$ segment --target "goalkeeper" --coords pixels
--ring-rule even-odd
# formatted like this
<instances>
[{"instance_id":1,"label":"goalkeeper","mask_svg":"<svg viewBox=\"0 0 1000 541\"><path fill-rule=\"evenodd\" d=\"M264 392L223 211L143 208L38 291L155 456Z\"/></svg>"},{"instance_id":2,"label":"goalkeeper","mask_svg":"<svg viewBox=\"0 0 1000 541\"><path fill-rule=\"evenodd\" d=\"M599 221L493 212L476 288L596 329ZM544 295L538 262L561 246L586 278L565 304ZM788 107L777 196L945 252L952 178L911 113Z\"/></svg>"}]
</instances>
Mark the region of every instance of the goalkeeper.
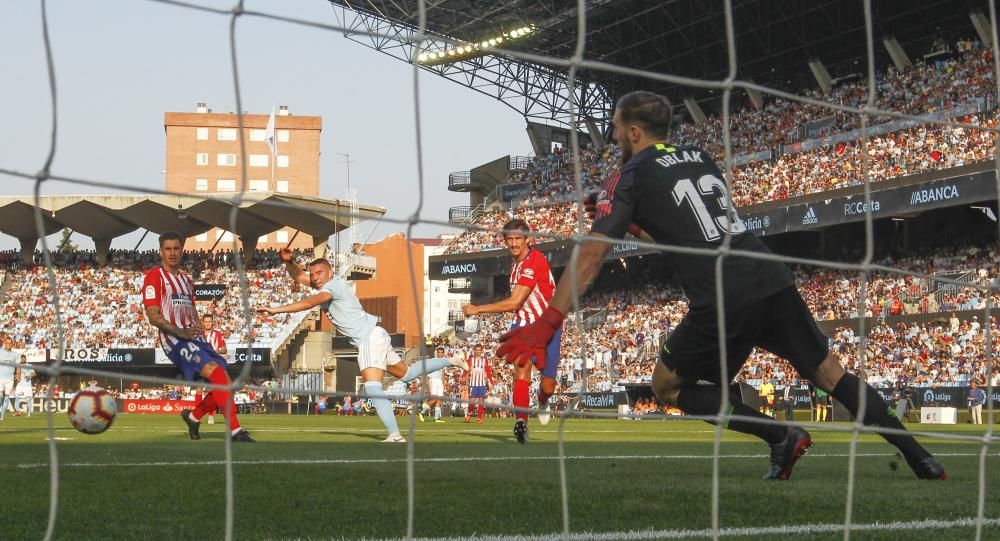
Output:
<instances>
[{"instance_id":1,"label":"goalkeeper","mask_svg":"<svg viewBox=\"0 0 1000 541\"><path fill-rule=\"evenodd\" d=\"M720 256L677 252L669 252L690 302L690 310L665 343L653 373L652 389L661 401L692 415L709 416L718 414L724 393L754 347L760 347L789 360L801 375L828 392L867 425L906 431L874 389L844 370L827 348L827 342L795 287L791 270L778 261L734 254ZM588 205L595 218L589 237L597 239L622 239L627 232L657 243L685 248L718 249L728 235L730 249L770 256L768 248L747 230L730 203L728 187L712 157L699 148L666 144L671 121L671 105L665 96L641 91L626 94L617 102L614 118L614 135L622 150L622 168L606 180L599 194ZM576 267L567 268L546 311L535 323L504 334L498 354L518 365L528 364L534 355L537 368L545 366L545 346L572 306L572 297L582 295L597 274L611 244L604 242L586 242L581 246ZM810 434L801 428L778 423L731 396L724 423L726 428L759 437L770 445L770 468L764 479L788 479L798 458L812 445ZM919 479L946 479L944 468L912 436L903 433L881 435L901 452ZM724 315L726 372L722 372L718 319L720 307ZM716 264L721 271L721 293L717 289ZM865 408L859 411L863 393Z\"/></svg>"}]
</instances>

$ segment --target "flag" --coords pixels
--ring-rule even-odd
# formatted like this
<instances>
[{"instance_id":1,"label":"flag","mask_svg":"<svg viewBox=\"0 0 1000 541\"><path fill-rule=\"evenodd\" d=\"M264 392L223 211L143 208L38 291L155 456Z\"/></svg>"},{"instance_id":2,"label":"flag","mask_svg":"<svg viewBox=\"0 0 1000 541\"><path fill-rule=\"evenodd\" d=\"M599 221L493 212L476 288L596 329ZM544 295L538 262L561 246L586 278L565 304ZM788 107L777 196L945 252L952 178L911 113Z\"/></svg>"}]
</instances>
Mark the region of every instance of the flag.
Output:
<instances>
[{"instance_id":1,"label":"flag","mask_svg":"<svg viewBox=\"0 0 1000 541\"><path fill-rule=\"evenodd\" d=\"M277 156L277 147L275 135L275 115L273 105L267 126L265 130L265 136L264 140L273 156Z\"/></svg>"}]
</instances>

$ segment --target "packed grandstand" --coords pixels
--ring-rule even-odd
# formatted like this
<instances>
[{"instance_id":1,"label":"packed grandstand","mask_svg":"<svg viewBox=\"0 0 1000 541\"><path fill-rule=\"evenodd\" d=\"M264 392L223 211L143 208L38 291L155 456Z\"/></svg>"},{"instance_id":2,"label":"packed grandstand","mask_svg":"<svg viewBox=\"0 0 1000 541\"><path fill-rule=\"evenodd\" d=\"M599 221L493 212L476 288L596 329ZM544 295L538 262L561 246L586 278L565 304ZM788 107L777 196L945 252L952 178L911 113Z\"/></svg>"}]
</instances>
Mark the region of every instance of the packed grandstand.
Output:
<instances>
[{"instance_id":1,"label":"packed grandstand","mask_svg":"<svg viewBox=\"0 0 1000 541\"><path fill-rule=\"evenodd\" d=\"M874 271L866 277L866 295L861 305L861 276L856 272L804 266L795 268L799 288L817 320L838 322L830 343L845 365L858 369L858 338L848 320L920 314L935 316L907 324L879 321L870 333L865 367L870 382L886 387L960 384L985 379L990 372L985 351L987 325L997 333L997 323L968 313L985 308L989 300L981 288L997 279L1000 251L974 243L959 245L937 243L914 250L886 250L876 262L914 273L943 274L965 285L943 284L903 274ZM858 127L857 118L809 105L775 99L759 110L748 108L731 115L731 143L739 163L732 170L733 198L738 208L861 184L865 164L870 182L877 183L920 172L949 169L994 158L995 132L875 117L864 148L858 135L837 137ZM602 392L649 381L658 347L688 309L678 284L661 275L656 264L630 260L629 280L608 279L582 300L582 337L574 320L568 322L560 361L560 392L576 392L584 388ZM138 293L144 271L157 263L157 252L114 251L108 265L99 265L93 252L73 251L52 254L68 345L72 347L155 348L155 330L146 323ZM933 114L962 123L994 127L998 118L989 97L994 87L991 52L972 40L956 42L952 58L916 64L908 70L879 73L876 106L910 114ZM574 166L567 149L534 157L524 170L511 171L509 182L530 182L530 193L509 208L487 209L446 250L451 254L496 250L504 247L496 231L508 220L517 216L553 238L575 234L580 211L575 204ZM39 254L29 266L22 263L14 252L0 254L5 293L0 311L0 325L20 348L47 348L57 343L54 305L48 292L48 277ZM229 294L207 306L229 343L275 348L299 321L287 314L255 319L252 336L247 336L239 295ZM303 294L287 277L274 252L258 251L247 271L250 306L276 304ZM240 286L231 252L188 252L184 264L196 283L219 284L235 294ZM754 386L765 380L800 383L788 364L765 352L755 352L737 377ZM478 316L479 332L436 339L457 350L479 343L491 352L510 323L508 315ZM611 144L602 150L586 147L580 154L585 192L596 188L620 161L620 149ZM721 120L717 115L701 125L682 124L677 142L702 146L720 160ZM839 85L831 93L813 98L859 107L865 101L867 85L860 80ZM490 391L492 401L508 400L512 367L493 359L497 384ZM460 376L452 370L447 374L449 394L461 396Z\"/></svg>"}]
</instances>

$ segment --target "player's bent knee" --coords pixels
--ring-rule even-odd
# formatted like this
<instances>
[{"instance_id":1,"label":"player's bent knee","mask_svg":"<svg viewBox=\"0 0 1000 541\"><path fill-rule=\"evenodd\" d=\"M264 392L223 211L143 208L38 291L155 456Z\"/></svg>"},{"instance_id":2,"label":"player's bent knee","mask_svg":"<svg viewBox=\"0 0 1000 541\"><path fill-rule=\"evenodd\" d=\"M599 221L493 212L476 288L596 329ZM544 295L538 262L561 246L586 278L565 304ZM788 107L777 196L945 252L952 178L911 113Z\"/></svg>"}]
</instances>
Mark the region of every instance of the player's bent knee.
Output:
<instances>
[{"instance_id":1,"label":"player's bent knee","mask_svg":"<svg viewBox=\"0 0 1000 541\"><path fill-rule=\"evenodd\" d=\"M813 384L829 393L834 389L841 378L846 372L834 355L831 353L820 363L812 377L808 378Z\"/></svg>"}]
</instances>

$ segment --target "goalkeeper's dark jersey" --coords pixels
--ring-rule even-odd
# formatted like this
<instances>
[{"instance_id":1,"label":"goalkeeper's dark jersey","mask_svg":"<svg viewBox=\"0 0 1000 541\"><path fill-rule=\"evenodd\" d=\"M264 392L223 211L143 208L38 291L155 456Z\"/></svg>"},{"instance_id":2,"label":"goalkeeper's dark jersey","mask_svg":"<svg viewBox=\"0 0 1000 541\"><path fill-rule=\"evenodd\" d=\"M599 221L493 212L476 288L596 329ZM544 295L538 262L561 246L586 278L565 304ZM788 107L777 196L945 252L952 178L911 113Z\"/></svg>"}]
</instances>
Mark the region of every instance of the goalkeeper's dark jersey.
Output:
<instances>
[{"instance_id":1,"label":"goalkeeper's dark jersey","mask_svg":"<svg viewBox=\"0 0 1000 541\"><path fill-rule=\"evenodd\" d=\"M769 249L755 236L748 232L735 211L727 212L728 186L710 154L697 147L657 144L639 152L606 180L598 197L596 219L591 231L619 239L623 238L630 222L635 223L660 244L702 248L718 248L727 230L732 234L731 249L770 253ZM729 255L724 260L723 286L726 308L736 308L771 295L795 284L791 271L783 263ZM676 268L693 310L710 308L716 306L715 257L667 252L667 256Z\"/></svg>"}]
</instances>

